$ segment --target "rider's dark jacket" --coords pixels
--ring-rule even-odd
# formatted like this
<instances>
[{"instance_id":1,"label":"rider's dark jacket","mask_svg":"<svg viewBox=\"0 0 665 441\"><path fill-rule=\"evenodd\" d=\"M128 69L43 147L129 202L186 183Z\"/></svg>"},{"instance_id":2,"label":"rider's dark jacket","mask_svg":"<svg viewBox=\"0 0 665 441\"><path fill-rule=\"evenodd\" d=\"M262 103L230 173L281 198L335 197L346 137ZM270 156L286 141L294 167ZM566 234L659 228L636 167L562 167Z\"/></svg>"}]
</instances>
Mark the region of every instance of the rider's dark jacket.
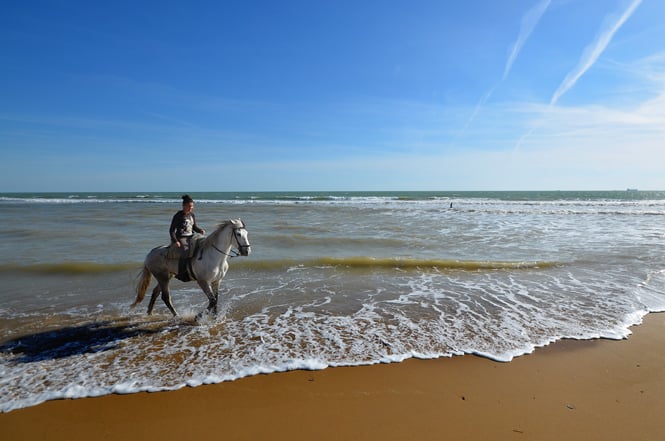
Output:
<instances>
[{"instance_id":1,"label":"rider's dark jacket","mask_svg":"<svg viewBox=\"0 0 665 441\"><path fill-rule=\"evenodd\" d=\"M183 237L191 237L194 232L202 234L203 230L197 225L194 213L186 215L182 209L173 216L169 231L172 242L176 242Z\"/></svg>"}]
</instances>

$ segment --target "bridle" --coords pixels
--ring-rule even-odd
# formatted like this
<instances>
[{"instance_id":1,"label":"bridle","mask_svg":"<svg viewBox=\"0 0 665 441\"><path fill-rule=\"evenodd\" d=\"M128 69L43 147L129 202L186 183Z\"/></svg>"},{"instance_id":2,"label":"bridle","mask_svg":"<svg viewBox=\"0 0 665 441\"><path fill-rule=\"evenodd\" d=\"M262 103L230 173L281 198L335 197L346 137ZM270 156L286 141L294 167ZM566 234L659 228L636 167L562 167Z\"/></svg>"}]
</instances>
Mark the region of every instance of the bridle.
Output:
<instances>
[{"instance_id":1,"label":"bridle","mask_svg":"<svg viewBox=\"0 0 665 441\"><path fill-rule=\"evenodd\" d=\"M232 249L230 250L231 254L225 252L217 248L215 244L210 244L214 249L224 255L232 258L244 255L243 253L244 249L248 249L251 245L242 245L240 244L236 235L237 231L247 229L243 226L241 227L234 227L233 230L232 235L235 240L238 247L240 251Z\"/></svg>"}]
</instances>

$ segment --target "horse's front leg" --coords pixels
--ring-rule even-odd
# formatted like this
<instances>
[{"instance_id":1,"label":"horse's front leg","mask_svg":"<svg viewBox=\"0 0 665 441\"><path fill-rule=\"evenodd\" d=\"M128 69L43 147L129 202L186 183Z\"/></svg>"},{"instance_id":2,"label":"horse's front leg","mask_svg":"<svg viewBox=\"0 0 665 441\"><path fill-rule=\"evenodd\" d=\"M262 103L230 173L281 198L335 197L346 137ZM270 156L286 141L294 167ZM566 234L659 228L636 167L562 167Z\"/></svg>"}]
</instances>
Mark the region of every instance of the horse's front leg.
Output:
<instances>
[{"instance_id":1,"label":"horse's front leg","mask_svg":"<svg viewBox=\"0 0 665 441\"><path fill-rule=\"evenodd\" d=\"M213 290L213 285L205 281L198 281L199 285L209 299L209 303L207 309L208 312L212 312L215 316L217 313L217 292Z\"/></svg>"},{"instance_id":2,"label":"horse's front leg","mask_svg":"<svg viewBox=\"0 0 665 441\"><path fill-rule=\"evenodd\" d=\"M211 283L211 287L213 294L215 298L215 302L217 302L219 297L219 290L220 280L216 280Z\"/></svg>"}]
</instances>

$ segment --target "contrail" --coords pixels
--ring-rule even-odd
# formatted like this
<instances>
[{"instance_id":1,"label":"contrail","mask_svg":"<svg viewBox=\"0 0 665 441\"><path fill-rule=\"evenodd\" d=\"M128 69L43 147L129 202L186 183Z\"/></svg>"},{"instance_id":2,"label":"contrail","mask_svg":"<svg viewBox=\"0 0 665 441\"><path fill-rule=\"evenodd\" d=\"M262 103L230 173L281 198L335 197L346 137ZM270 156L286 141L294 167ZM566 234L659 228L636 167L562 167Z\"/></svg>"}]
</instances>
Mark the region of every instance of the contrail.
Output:
<instances>
[{"instance_id":1,"label":"contrail","mask_svg":"<svg viewBox=\"0 0 665 441\"><path fill-rule=\"evenodd\" d=\"M520 32L515 41L508 57L501 81L496 84L480 99L463 128L461 133L465 133L482 108L483 108L494 92L494 90L502 81L506 79L515 60L522 49L522 47L533 31L550 4L552 0L543 0L535 6L527 11L522 18L522 24L520 27Z\"/></svg>"},{"instance_id":2,"label":"contrail","mask_svg":"<svg viewBox=\"0 0 665 441\"><path fill-rule=\"evenodd\" d=\"M509 73L513 63L521 50L524 44L540 20L551 2L551 0L544 0L528 11L523 17L521 23L520 32L517 39L513 45L504 70L503 79L505 79Z\"/></svg>"},{"instance_id":3,"label":"contrail","mask_svg":"<svg viewBox=\"0 0 665 441\"><path fill-rule=\"evenodd\" d=\"M561 96L565 94L596 61L609 44L614 35L633 13L640 4L642 0L633 0L626 11L620 17L617 22L602 31L596 41L586 48L580 61L576 67L567 75L562 83L551 98L550 105L555 105Z\"/></svg>"},{"instance_id":4,"label":"contrail","mask_svg":"<svg viewBox=\"0 0 665 441\"><path fill-rule=\"evenodd\" d=\"M475 119L482 108L492 95L497 86L507 77L515 60L528 38L535 28L551 2L551 0L543 0L524 14L521 21L520 31L517 39L513 45L505 67L503 75L500 81L491 88L479 101L461 131L463 134Z\"/></svg>"},{"instance_id":5,"label":"contrail","mask_svg":"<svg viewBox=\"0 0 665 441\"><path fill-rule=\"evenodd\" d=\"M496 84L480 99L466 123L463 127L461 132L464 133L468 128L476 117L480 110L484 105L486 101L490 98L496 88Z\"/></svg>"},{"instance_id":6,"label":"contrail","mask_svg":"<svg viewBox=\"0 0 665 441\"><path fill-rule=\"evenodd\" d=\"M535 131L536 127L534 126L518 140L513 150L513 154L519 152L522 145L525 140Z\"/></svg>"}]
</instances>

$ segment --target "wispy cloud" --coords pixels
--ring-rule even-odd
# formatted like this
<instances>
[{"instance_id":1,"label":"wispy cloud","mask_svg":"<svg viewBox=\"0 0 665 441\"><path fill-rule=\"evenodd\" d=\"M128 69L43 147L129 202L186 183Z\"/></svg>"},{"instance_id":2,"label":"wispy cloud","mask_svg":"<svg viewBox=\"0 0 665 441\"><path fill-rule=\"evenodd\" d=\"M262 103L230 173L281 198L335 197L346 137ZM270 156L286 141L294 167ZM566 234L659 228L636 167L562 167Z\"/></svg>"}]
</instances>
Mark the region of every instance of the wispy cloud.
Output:
<instances>
[{"instance_id":1,"label":"wispy cloud","mask_svg":"<svg viewBox=\"0 0 665 441\"><path fill-rule=\"evenodd\" d=\"M520 32L517 39L513 45L505 67L502 79L505 79L508 75L514 62L528 38L533 31L550 4L552 0L544 0L539 3L528 11L523 17L521 23Z\"/></svg>"},{"instance_id":2,"label":"wispy cloud","mask_svg":"<svg viewBox=\"0 0 665 441\"><path fill-rule=\"evenodd\" d=\"M558 146L568 145L577 148L584 146L583 150L599 152L605 149L617 152L616 156L628 156L632 155L639 156L647 169L655 158L662 157L662 139L665 139L665 53L659 53L634 61L629 64L614 66L622 72L630 74L626 95L631 99L622 100L620 105L593 104L560 106L555 106L545 103L522 103L512 107L497 109L503 113L520 115L528 117L527 126L531 126L516 143L513 154L526 154L520 150L526 138L530 138L531 152L538 152L545 148L554 149ZM644 94L636 95L630 91L640 89ZM642 155L637 155L636 150L641 150Z\"/></svg>"},{"instance_id":3,"label":"wispy cloud","mask_svg":"<svg viewBox=\"0 0 665 441\"><path fill-rule=\"evenodd\" d=\"M554 107L562 96L576 84L576 83L597 60L607 47L611 41L615 34L634 12L640 4L642 0L632 0L627 9L615 21L610 18L606 19L605 24L594 41L586 47L578 64L572 71L570 71L552 97L548 106L542 110L542 116L537 123L530 128L525 134L521 136L514 147L513 152L518 152L527 139L531 137L536 129L541 127L544 121L552 118Z\"/></svg>"},{"instance_id":4,"label":"wispy cloud","mask_svg":"<svg viewBox=\"0 0 665 441\"><path fill-rule=\"evenodd\" d=\"M590 44L585 50L577 66L569 73L551 98L550 104L555 105L562 96L576 84L576 83L584 74L597 60L604 51L612 39L615 34L634 12L640 4L642 0L633 0L628 7L616 21L610 21L608 25L602 29L595 41Z\"/></svg>"}]
</instances>

